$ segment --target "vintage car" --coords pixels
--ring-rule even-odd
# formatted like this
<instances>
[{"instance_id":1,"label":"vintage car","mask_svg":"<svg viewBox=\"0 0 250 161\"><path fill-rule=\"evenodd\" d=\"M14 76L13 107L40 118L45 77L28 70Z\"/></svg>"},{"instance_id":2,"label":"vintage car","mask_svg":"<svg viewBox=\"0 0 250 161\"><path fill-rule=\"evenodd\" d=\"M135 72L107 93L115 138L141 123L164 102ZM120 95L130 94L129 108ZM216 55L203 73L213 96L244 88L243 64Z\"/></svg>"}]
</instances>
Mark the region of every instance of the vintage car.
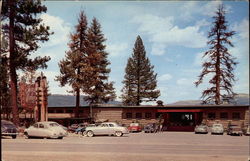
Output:
<instances>
[{"instance_id":1,"label":"vintage car","mask_svg":"<svg viewBox=\"0 0 250 161\"><path fill-rule=\"evenodd\" d=\"M91 137L93 137L95 135L112 135L120 137L124 134L128 134L129 132L127 128L125 127L120 126L116 123L112 122L105 122L95 127L86 127L85 131L86 135L86 136Z\"/></svg>"},{"instance_id":2,"label":"vintage car","mask_svg":"<svg viewBox=\"0 0 250 161\"><path fill-rule=\"evenodd\" d=\"M216 123L212 125L211 130L211 134L219 134L223 135L224 133L224 128L222 124Z\"/></svg>"},{"instance_id":3,"label":"vintage car","mask_svg":"<svg viewBox=\"0 0 250 161\"><path fill-rule=\"evenodd\" d=\"M144 126L144 132L147 133L151 133L156 132L157 128L155 123L150 123Z\"/></svg>"},{"instance_id":4,"label":"vintage car","mask_svg":"<svg viewBox=\"0 0 250 161\"><path fill-rule=\"evenodd\" d=\"M40 138L56 138L61 139L69 134L67 134L67 133L58 123L50 121L44 122L38 122L34 124L28 128L24 130L24 134L26 137L27 138L35 137Z\"/></svg>"},{"instance_id":5,"label":"vintage car","mask_svg":"<svg viewBox=\"0 0 250 161\"><path fill-rule=\"evenodd\" d=\"M131 123L129 127L128 128L129 132L141 132L142 130L141 125L138 123Z\"/></svg>"},{"instance_id":6,"label":"vintage car","mask_svg":"<svg viewBox=\"0 0 250 161\"><path fill-rule=\"evenodd\" d=\"M241 126L237 125L229 125L228 129L227 130L227 135L237 135L242 136L243 134L243 132Z\"/></svg>"},{"instance_id":7,"label":"vintage car","mask_svg":"<svg viewBox=\"0 0 250 161\"><path fill-rule=\"evenodd\" d=\"M12 122L5 120L1 120L1 136L10 136L14 139L16 138L18 134L17 129L17 128Z\"/></svg>"},{"instance_id":8,"label":"vintage car","mask_svg":"<svg viewBox=\"0 0 250 161\"><path fill-rule=\"evenodd\" d=\"M194 129L195 134L207 134L208 132L208 126L205 124L199 124L201 125L196 125L195 130Z\"/></svg>"}]
</instances>

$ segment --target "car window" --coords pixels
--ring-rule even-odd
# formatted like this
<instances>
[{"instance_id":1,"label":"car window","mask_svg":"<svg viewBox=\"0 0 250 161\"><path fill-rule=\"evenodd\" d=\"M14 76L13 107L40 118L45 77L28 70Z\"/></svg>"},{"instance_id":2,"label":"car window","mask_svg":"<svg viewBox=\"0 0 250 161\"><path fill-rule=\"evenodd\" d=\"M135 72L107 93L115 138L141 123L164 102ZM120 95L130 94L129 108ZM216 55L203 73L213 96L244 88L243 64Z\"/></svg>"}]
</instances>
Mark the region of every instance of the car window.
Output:
<instances>
[{"instance_id":1,"label":"car window","mask_svg":"<svg viewBox=\"0 0 250 161\"><path fill-rule=\"evenodd\" d=\"M110 127L114 127L114 125L113 124L109 124Z\"/></svg>"},{"instance_id":2,"label":"car window","mask_svg":"<svg viewBox=\"0 0 250 161\"><path fill-rule=\"evenodd\" d=\"M39 128L44 128L44 125L43 124L39 124Z\"/></svg>"},{"instance_id":3,"label":"car window","mask_svg":"<svg viewBox=\"0 0 250 161\"><path fill-rule=\"evenodd\" d=\"M139 126L139 124L137 123L131 123L130 126Z\"/></svg>"},{"instance_id":4,"label":"car window","mask_svg":"<svg viewBox=\"0 0 250 161\"><path fill-rule=\"evenodd\" d=\"M50 123L49 126L54 127L56 127L60 125L57 123Z\"/></svg>"},{"instance_id":5,"label":"car window","mask_svg":"<svg viewBox=\"0 0 250 161\"><path fill-rule=\"evenodd\" d=\"M36 122L33 126L36 128L38 128L38 124Z\"/></svg>"},{"instance_id":6,"label":"car window","mask_svg":"<svg viewBox=\"0 0 250 161\"><path fill-rule=\"evenodd\" d=\"M106 124L101 124L101 127L108 127L108 125Z\"/></svg>"}]
</instances>

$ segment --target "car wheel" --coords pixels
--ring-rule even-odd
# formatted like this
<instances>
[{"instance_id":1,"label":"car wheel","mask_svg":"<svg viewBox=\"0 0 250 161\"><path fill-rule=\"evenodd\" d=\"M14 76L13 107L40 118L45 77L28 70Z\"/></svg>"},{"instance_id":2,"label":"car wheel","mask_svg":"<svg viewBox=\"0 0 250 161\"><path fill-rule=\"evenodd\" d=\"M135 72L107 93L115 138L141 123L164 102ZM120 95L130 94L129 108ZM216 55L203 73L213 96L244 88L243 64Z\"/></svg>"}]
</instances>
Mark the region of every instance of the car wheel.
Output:
<instances>
[{"instance_id":1,"label":"car wheel","mask_svg":"<svg viewBox=\"0 0 250 161\"><path fill-rule=\"evenodd\" d=\"M14 135L12 137L13 139L17 139L15 138L18 136Z\"/></svg>"},{"instance_id":2,"label":"car wheel","mask_svg":"<svg viewBox=\"0 0 250 161\"><path fill-rule=\"evenodd\" d=\"M120 131L116 131L115 134L115 136L120 137L124 134Z\"/></svg>"},{"instance_id":3,"label":"car wheel","mask_svg":"<svg viewBox=\"0 0 250 161\"><path fill-rule=\"evenodd\" d=\"M88 137L93 137L94 135L95 134L91 131L88 131L87 134Z\"/></svg>"},{"instance_id":4,"label":"car wheel","mask_svg":"<svg viewBox=\"0 0 250 161\"><path fill-rule=\"evenodd\" d=\"M30 137L27 132L24 132L24 135L26 139L29 139Z\"/></svg>"}]
</instances>

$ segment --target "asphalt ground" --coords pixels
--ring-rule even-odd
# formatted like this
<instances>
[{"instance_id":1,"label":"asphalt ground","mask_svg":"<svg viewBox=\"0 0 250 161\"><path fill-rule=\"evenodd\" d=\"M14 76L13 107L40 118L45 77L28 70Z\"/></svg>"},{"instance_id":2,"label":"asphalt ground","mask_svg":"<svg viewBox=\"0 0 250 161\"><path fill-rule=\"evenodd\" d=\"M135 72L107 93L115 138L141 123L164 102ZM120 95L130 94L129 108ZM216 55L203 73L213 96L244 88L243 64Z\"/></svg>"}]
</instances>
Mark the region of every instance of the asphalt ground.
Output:
<instances>
[{"instance_id":1,"label":"asphalt ground","mask_svg":"<svg viewBox=\"0 0 250 161\"><path fill-rule=\"evenodd\" d=\"M150 134L141 132L142 133L131 133L122 137L106 136L86 137L80 136L82 135L71 134L61 140L57 139L26 139L22 136L18 136L17 139L6 138L2 138L2 160L7 161L86 161L164 161L249 161L249 136L231 136L227 135L195 134L191 132L172 132L154 133Z\"/></svg>"}]
</instances>

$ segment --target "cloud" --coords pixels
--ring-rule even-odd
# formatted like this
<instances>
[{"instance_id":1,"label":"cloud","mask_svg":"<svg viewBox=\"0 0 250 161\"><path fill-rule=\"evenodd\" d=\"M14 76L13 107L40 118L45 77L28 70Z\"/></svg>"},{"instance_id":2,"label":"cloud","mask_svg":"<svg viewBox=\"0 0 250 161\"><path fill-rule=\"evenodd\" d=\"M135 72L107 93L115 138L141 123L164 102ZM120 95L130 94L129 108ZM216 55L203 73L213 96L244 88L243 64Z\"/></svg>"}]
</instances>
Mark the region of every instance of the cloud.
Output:
<instances>
[{"instance_id":1,"label":"cloud","mask_svg":"<svg viewBox=\"0 0 250 161\"><path fill-rule=\"evenodd\" d=\"M184 88L189 87L187 88L193 87L190 89L194 88L195 84L194 86L194 81L195 83L196 79L195 77L189 77L187 78L181 78L176 81L176 84L180 86L182 87L180 88Z\"/></svg>"},{"instance_id":2,"label":"cloud","mask_svg":"<svg viewBox=\"0 0 250 161\"><path fill-rule=\"evenodd\" d=\"M59 17L53 16L46 13L40 16L40 18L44 20L41 22L50 27L50 31L54 32L54 34L50 36L50 37L49 41L44 45L48 46L52 46L64 43L66 44L69 40L69 38L68 36L70 32L71 26L70 24L66 22L62 19Z\"/></svg>"},{"instance_id":3,"label":"cloud","mask_svg":"<svg viewBox=\"0 0 250 161\"><path fill-rule=\"evenodd\" d=\"M128 51L128 44L126 43L117 43L115 44L108 44L106 48L106 49L110 56L114 57L119 56L120 56Z\"/></svg>"},{"instance_id":4,"label":"cloud","mask_svg":"<svg viewBox=\"0 0 250 161\"><path fill-rule=\"evenodd\" d=\"M172 79L173 78L172 75L168 74L164 74L160 76L159 76L158 80L161 81L167 81Z\"/></svg>"},{"instance_id":5,"label":"cloud","mask_svg":"<svg viewBox=\"0 0 250 161\"><path fill-rule=\"evenodd\" d=\"M143 33L149 36L150 37L149 41L152 42L152 54L155 55L161 55L165 54L165 48L172 45L175 46L182 46L192 48L201 48L206 46L207 38L206 40L206 35L201 31L200 30L200 26L202 25L198 24L193 26L189 26L182 28L176 25L174 25L174 21L173 17L162 17L149 14L144 14L146 15L141 15L135 16L132 20L133 23L139 24L139 26L138 30Z\"/></svg>"}]
</instances>

